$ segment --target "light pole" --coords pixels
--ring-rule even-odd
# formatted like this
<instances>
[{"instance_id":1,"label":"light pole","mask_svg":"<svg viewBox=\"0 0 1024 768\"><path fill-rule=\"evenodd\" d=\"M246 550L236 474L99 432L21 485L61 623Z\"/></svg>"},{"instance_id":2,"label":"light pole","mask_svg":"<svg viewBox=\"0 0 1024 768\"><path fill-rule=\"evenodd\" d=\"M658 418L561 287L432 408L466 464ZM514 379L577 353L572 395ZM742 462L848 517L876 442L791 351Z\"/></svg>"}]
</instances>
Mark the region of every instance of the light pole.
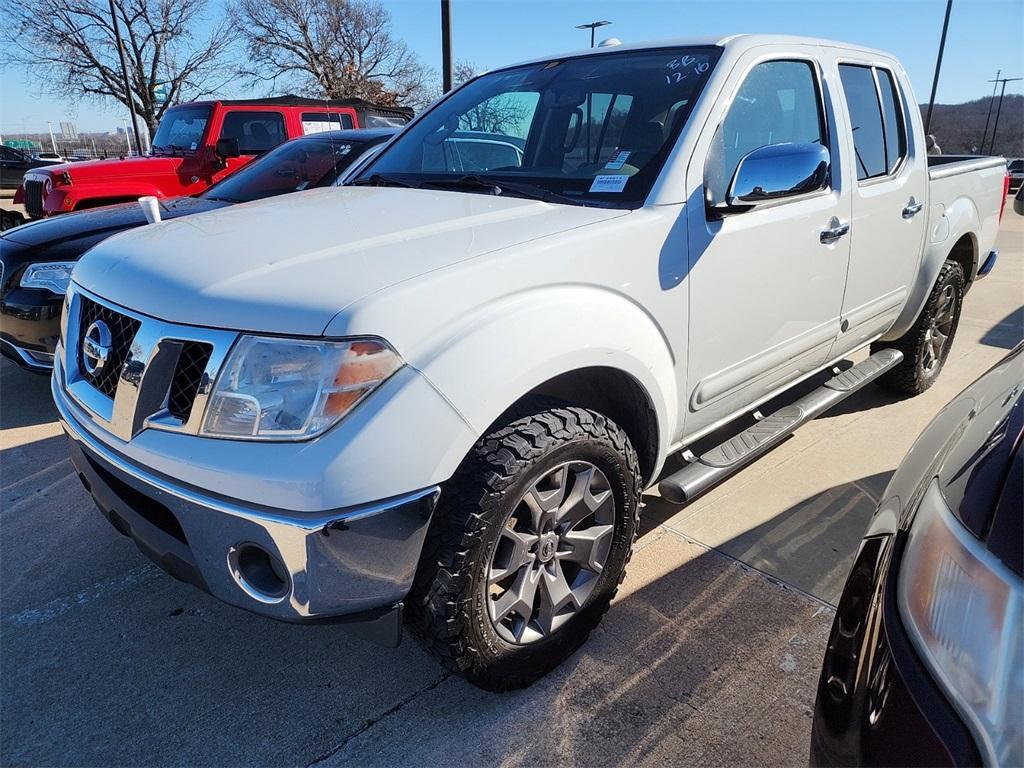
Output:
<instances>
[{"instance_id":1,"label":"light pole","mask_svg":"<svg viewBox=\"0 0 1024 768\"><path fill-rule=\"evenodd\" d=\"M588 29L590 30L590 46L592 49L595 45L595 32L596 28L605 26L611 24L611 22L606 20L600 20L585 24L577 25L576 28L581 30Z\"/></svg>"},{"instance_id":2,"label":"light pole","mask_svg":"<svg viewBox=\"0 0 1024 768\"><path fill-rule=\"evenodd\" d=\"M140 132L138 126L138 119L134 107L134 103L123 44L115 9L114 0L109 0L109 6L111 17L111 22L119 55L124 85L124 92L132 123L140 157L142 153L139 141ZM131 144L129 139L129 156L131 153Z\"/></svg>"},{"instance_id":3,"label":"light pole","mask_svg":"<svg viewBox=\"0 0 1024 768\"><path fill-rule=\"evenodd\" d=\"M51 145L54 153L59 154L57 150L57 146L56 144L52 126L52 121L47 121L48 128L51 141Z\"/></svg>"},{"instance_id":4,"label":"light pole","mask_svg":"<svg viewBox=\"0 0 1024 768\"><path fill-rule=\"evenodd\" d=\"M988 134L988 127L989 127L992 109L995 99L995 93L997 89L1001 70L997 70L996 78L990 82L994 82L992 97L991 97L982 140L980 147L982 153L984 152L984 148Z\"/></svg>"},{"instance_id":5,"label":"light pole","mask_svg":"<svg viewBox=\"0 0 1024 768\"><path fill-rule=\"evenodd\" d=\"M1000 78L1001 87L995 121L993 127L993 131L990 144L990 153L994 151L994 147L996 135L998 128L1003 100L1005 94L1005 90L1007 82L1018 81L1023 79L1019 77L1017 78Z\"/></svg>"},{"instance_id":6,"label":"light pole","mask_svg":"<svg viewBox=\"0 0 1024 768\"><path fill-rule=\"evenodd\" d=\"M447 93L453 88L453 69L451 23L451 15L450 0L441 0L441 27L443 92Z\"/></svg>"},{"instance_id":7,"label":"light pole","mask_svg":"<svg viewBox=\"0 0 1024 768\"><path fill-rule=\"evenodd\" d=\"M131 156L132 150L131 138L131 134L127 124L127 119L122 117L122 122L125 133L128 151L128 155ZM140 157L141 155L141 145L140 147ZM136 141L138 141L138 137L136 137Z\"/></svg>"},{"instance_id":8,"label":"light pole","mask_svg":"<svg viewBox=\"0 0 1024 768\"><path fill-rule=\"evenodd\" d=\"M924 125L924 132L927 136L929 132L931 117L935 99L946 39L953 0L947 0L944 22L942 30L932 86L931 93Z\"/></svg>"}]
</instances>

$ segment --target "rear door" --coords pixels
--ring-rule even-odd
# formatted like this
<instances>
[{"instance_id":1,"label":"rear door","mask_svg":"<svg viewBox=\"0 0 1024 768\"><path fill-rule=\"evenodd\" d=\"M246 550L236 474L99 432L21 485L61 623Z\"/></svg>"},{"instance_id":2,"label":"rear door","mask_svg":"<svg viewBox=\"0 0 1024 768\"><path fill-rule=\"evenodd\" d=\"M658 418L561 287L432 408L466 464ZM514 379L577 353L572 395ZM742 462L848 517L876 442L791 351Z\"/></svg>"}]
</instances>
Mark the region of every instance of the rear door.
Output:
<instances>
[{"instance_id":1,"label":"rear door","mask_svg":"<svg viewBox=\"0 0 1024 768\"><path fill-rule=\"evenodd\" d=\"M845 354L886 330L896 319L903 308L922 253L928 212L926 208L928 176L923 147L914 147L913 137L918 134L908 128L920 117L914 114L891 66L877 62L842 59L837 63L847 121L843 137L854 160L851 170L852 203L851 252L847 288L842 310L844 330L837 342L835 356Z\"/></svg>"},{"instance_id":2,"label":"rear door","mask_svg":"<svg viewBox=\"0 0 1024 768\"><path fill-rule=\"evenodd\" d=\"M822 231L850 221L850 197L837 180L841 166L831 95L812 47L799 47L774 55L755 49L739 60L718 111L705 127L687 173L700 174L705 200L691 198L686 207L689 237L689 337L687 434L699 432L756 403L823 365L838 333L849 251L848 236L823 244ZM747 212L716 218L705 204L721 202L741 157L760 146L787 143L821 143L830 149L832 187Z\"/></svg>"}]
</instances>

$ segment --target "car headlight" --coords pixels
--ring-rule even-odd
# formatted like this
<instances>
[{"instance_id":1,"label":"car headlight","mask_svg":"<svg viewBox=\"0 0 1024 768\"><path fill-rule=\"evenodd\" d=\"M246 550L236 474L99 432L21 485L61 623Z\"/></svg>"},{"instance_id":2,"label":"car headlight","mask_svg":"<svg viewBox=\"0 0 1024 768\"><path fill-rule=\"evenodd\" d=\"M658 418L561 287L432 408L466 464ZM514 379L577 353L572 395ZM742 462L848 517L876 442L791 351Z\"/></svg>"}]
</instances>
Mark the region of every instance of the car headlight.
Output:
<instances>
[{"instance_id":1,"label":"car headlight","mask_svg":"<svg viewBox=\"0 0 1024 768\"><path fill-rule=\"evenodd\" d=\"M932 484L922 499L900 567L898 586L898 605L911 639L928 667L973 732L986 765L1024 765L1024 625L1024 587L1021 580L995 556L957 520L947 506L936 483Z\"/></svg>"},{"instance_id":2,"label":"car headlight","mask_svg":"<svg viewBox=\"0 0 1024 768\"><path fill-rule=\"evenodd\" d=\"M202 434L216 437L257 440L304 440L320 434L335 424L371 392L402 366L401 358L385 341L373 338L356 338L344 340L294 339L244 335L238 340L222 367L207 407Z\"/></svg>"},{"instance_id":3,"label":"car headlight","mask_svg":"<svg viewBox=\"0 0 1024 768\"><path fill-rule=\"evenodd\" d=\"M29 265L22 274L20 285L26 288L34 288L47 289L57 294L62 295L66 293L76 262L53 262L49 263L38 263Z\"/></svg>"}]
</instances>

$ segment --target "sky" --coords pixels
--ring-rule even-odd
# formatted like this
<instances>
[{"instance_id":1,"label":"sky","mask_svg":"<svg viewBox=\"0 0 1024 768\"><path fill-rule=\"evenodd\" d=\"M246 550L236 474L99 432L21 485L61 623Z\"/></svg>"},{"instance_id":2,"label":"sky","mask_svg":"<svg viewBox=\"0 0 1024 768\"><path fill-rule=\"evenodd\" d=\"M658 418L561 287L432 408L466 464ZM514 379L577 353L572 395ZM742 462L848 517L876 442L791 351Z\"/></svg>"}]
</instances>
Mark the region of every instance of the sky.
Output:
<instances>
[{"instance_id":1,"label":"sky","mask_svg":"<svg viewBox=\"0 0 1024 768\"><path fill-rule=\"evenodd\" d=\"M902 61L909 74L919 102L928 101L945 8L945 0L585 0L451 0L454 58L472 62L479 71L526 59L588 47L590 32L574 29L575 25L596 20L609 20L613 24L598 30L598 40L613 36L628 43L694 35L725 35L743 32L796 34L837 39L890 51ZM997 69L1010 78L1024 75L1024 0L954 0L936 102L957 103L991 94ZM111 130L121 124L123 109L111 100L67 103L46 93L16 68L0 68L0 132L46 131L46 121L72 120L81 131ZM394 34L405 39L424 64L440 72L439 0L384 0L384 5L392 14ZM223 97L266 95L236 87ZM1022 82L1009 83L1006 93L1023 93ZM222 11L225 0L210 0L213 15Z\"/></svg>"}]
</instances>

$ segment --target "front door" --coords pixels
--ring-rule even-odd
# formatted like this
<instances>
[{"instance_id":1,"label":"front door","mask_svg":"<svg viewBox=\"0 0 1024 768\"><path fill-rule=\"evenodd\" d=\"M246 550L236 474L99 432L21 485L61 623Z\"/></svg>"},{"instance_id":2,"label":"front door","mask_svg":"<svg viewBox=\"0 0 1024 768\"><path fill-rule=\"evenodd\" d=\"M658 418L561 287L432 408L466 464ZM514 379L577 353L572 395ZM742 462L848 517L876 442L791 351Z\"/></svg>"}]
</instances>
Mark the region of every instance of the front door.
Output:
<instances>
[{"instance_id":1,"label":"front door","mask_svg":"<svg viewBox=\"0 0 1024 768\"><path fill-rule=\"evenodd\" d=\"M689 436L705 430L760 401L823 365L838 333L849 254L849 236L823 241L821 232L850 222L851 200L842 188L835 122L826 119L825 103L831 103L831 94L823 88L820 67L810 53L798 47L792 55L767 57L753 52L735 66L743 74L738 90L706 127L688 172L701 174L706 204L692 199L687 206L689 241L689 321L688 398L685 429ZM709 206L724 200L727 187L742 156L761 146L786 143L821 143L830 149L832 184L826 189L746 212L716 217Z\"/></svg>"},{"instance_id":2,"label":"front door","mask_svg":"<svg viewBox=\"0 0 1024 768\"><path fill-rule=\"evenodd\" d=\"M925 163L912 161L913 155L922 153L925 148L909 146L905 103L893 72L886 67L869 63L844 62L837 66L843 89L848 123L844 138L855 161L851 178L853 218L849 275L842 313L844 330L838 339L834 355L842 355L858 347L885 330L896 320L905 303L922 251L928 212L925 207L928 179Z\"/></svg>"},{"instance_id":3,"label":"front door","mask_svg":"<svg viewBox=\"0 0 1024 768\"><path fill-rule=\"evenodd\" d=\"M231 109L224 112L218 139L232 138L238 141L240 157L226 159L222 168L214 174L213 181L218 181L249 162L255 156L260 155L282 143L288 139L284 116L281 112L273 110Z\"/></svg>"}]
</instances>

